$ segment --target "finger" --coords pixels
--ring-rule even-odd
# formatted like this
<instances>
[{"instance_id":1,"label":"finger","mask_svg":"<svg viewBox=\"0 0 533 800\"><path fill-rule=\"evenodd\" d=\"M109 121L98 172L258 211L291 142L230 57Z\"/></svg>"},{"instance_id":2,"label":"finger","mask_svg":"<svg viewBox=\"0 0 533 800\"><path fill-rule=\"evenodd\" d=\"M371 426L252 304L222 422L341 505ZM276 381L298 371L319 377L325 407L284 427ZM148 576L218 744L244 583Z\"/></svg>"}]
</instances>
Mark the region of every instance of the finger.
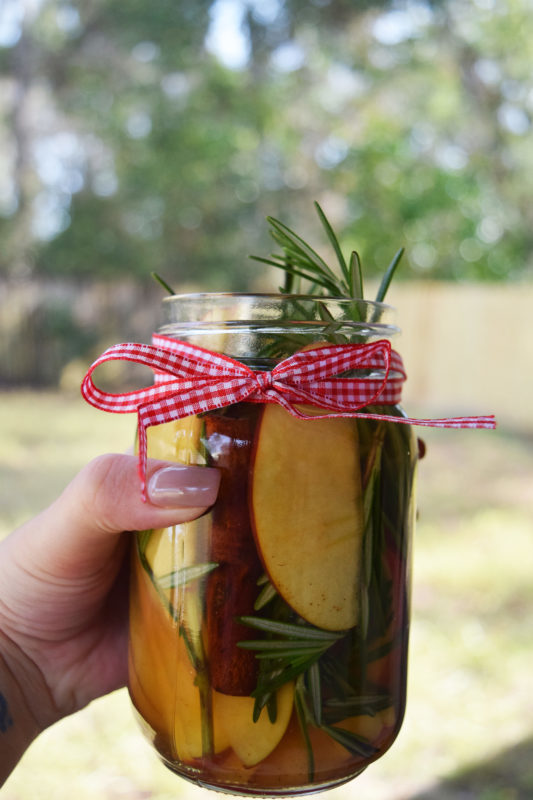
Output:
<instances>
[{"instance_id":1,"label":"finger","mask_svg":"<svg viewBox=\"0 0 533 800\"><path fill-rule=\"evenodd\" d=\"M190 466L149 459L147 470L148 502L142 502L136 457L123 454L109 454L98 458L88 464L73 480L58 499L42 514L25 527L26 540L36 559L40 552L47 562L70 567L88 568L89 563L96 564L116 549L120 532L166 527L191 520L203 514L215 501L220 478L219 471L213 468Z\"/></svg>"}]
</instances>

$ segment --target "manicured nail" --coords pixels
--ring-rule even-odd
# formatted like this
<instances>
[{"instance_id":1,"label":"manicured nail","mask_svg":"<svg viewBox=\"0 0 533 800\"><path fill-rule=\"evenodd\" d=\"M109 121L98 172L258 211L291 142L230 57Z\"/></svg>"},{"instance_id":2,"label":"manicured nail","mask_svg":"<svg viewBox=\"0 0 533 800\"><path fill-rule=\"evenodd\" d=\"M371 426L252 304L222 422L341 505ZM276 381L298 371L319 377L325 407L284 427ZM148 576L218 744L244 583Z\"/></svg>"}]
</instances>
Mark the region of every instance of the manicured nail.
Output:
<instances>
[{"instance_id":1,"label":"manicured nail","mask_svg":"<svg viewBox=\"0 0 533 800\"><path fill-rule=\"evenodd\" d=\"M215 502L220 482L220 473L218 469L198 466L176 465L162 468L154 473L148 481L148 496L152 504L165 508L182 507L208 507Z\"/></svg>"}]
</instances>

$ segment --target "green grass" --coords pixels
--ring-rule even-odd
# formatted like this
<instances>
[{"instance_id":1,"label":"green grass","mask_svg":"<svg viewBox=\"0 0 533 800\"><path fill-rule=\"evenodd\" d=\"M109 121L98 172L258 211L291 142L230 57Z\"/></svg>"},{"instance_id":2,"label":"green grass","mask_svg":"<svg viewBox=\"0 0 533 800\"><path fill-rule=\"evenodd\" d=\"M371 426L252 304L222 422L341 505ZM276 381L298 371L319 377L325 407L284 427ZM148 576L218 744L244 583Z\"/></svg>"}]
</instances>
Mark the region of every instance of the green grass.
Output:
<instances>
[{"instance_id":1,"label":"green grass","mask_svg":"<svg viewBox=\"0 0 533 800\"><path fill-rule=\"evenodd\" d=\"M419 470L419 520L414 549L413 614L407 715L401 734L389 753L348 786L328 793L332 799L358 796L364 800L524 800L533 796L533 775L529 765L533 730L531 667L533 660L533 608L531 498L533 479L533 449L530 441L500 432L423 430L429 451ZM100 700L45 732L32 746L0 794L3 800L102 800L116 798L164 800L208 794L177 779L160 764L136 727L125 691ZM0 535L46 504L88 459L107 450L127 450L133 437L134 417L109 416L86 406L77 396L19 393L0 395Z\"/></svg>"},{"instance_id":2,"label":"green grass","mask_svg":"<svg viewBox=\"0 0 533 800\"><path fill-rule=\"evenodd\" d=\"M112 451L122 452L132 445L135 427L135 416L105 414L88 405L76 394L16 392L0 394L0 537L22 521L42 508L53 499L80 468L89 460L99 454Z\"/></svg>"}]
</instances>

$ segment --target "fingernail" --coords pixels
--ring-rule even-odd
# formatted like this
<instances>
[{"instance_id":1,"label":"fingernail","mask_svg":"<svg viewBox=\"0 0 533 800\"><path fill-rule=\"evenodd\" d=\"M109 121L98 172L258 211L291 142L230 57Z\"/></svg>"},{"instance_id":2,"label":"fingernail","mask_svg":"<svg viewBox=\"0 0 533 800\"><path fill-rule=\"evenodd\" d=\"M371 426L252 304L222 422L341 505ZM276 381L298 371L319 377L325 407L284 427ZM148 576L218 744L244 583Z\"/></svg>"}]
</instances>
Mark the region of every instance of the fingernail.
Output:
<instances>
[{"instance_id":1,"label":"fingernail","mask_svg":"<svg viewBox=\"0 0 533 800\"><path fill-rule=\"evenodd\" d=\"M165 508L180 507L207 507L215 503L220 481L220 473L218 469L198 466L178 465L165 467L155 472L148 481L148 496L152 504Z\"/></svg>"}]
</instances>

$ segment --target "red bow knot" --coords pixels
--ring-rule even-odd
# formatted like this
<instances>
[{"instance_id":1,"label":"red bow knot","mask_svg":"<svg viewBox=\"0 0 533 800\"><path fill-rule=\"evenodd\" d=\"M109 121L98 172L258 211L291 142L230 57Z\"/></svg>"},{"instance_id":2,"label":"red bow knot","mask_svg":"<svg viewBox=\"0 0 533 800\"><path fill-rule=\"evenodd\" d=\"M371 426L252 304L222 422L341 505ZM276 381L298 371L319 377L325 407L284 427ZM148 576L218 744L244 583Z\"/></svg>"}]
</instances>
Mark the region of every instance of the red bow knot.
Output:
<instances>
[{"instance_id":1,"label":"red bow knot","mask_svg":"<svg viewBox=\"0 0 533 800\"><path fill-rule=\"evenodd\" d=\"M371 404L394 405L400 402L402 385L406 377L401 358L386 339L364 344L322 345L298 352L280 362L270 371L257 371L225 355L161 335L154 335L152 345L130 343L114 345L104 352L90 367L82 383L81 391L87 402L101 409L116 413L138 412L139 468L144 500L147 450L146 429L151 426L220 408L239 402L278 403L294 416L308 420L329 417L361 417L402 423L441 427L457 427L495 428L494 416L425 420L419 420L373 413L363 413L359 410ZM104 392L94 385L92 374L98 365L111 360L127 360L151 367L155 374L155 384L149 387L120 394ZM325 413L308 415L296 404L307 404L323 409Z\"/></svg>"},{"instance_id":2,"label":"red bow knot","mask_svg":"<svg viewBox=\"0 0 533 800\"><path fill-rule=\"evenodd\" d=\"M274 382L274 378L271 371L267 371L265 372L261 372L255 373L255 376L260 394L266 397L268 396L270 391L274 389L275 390Z\"/></svg>"}]
</instances>

